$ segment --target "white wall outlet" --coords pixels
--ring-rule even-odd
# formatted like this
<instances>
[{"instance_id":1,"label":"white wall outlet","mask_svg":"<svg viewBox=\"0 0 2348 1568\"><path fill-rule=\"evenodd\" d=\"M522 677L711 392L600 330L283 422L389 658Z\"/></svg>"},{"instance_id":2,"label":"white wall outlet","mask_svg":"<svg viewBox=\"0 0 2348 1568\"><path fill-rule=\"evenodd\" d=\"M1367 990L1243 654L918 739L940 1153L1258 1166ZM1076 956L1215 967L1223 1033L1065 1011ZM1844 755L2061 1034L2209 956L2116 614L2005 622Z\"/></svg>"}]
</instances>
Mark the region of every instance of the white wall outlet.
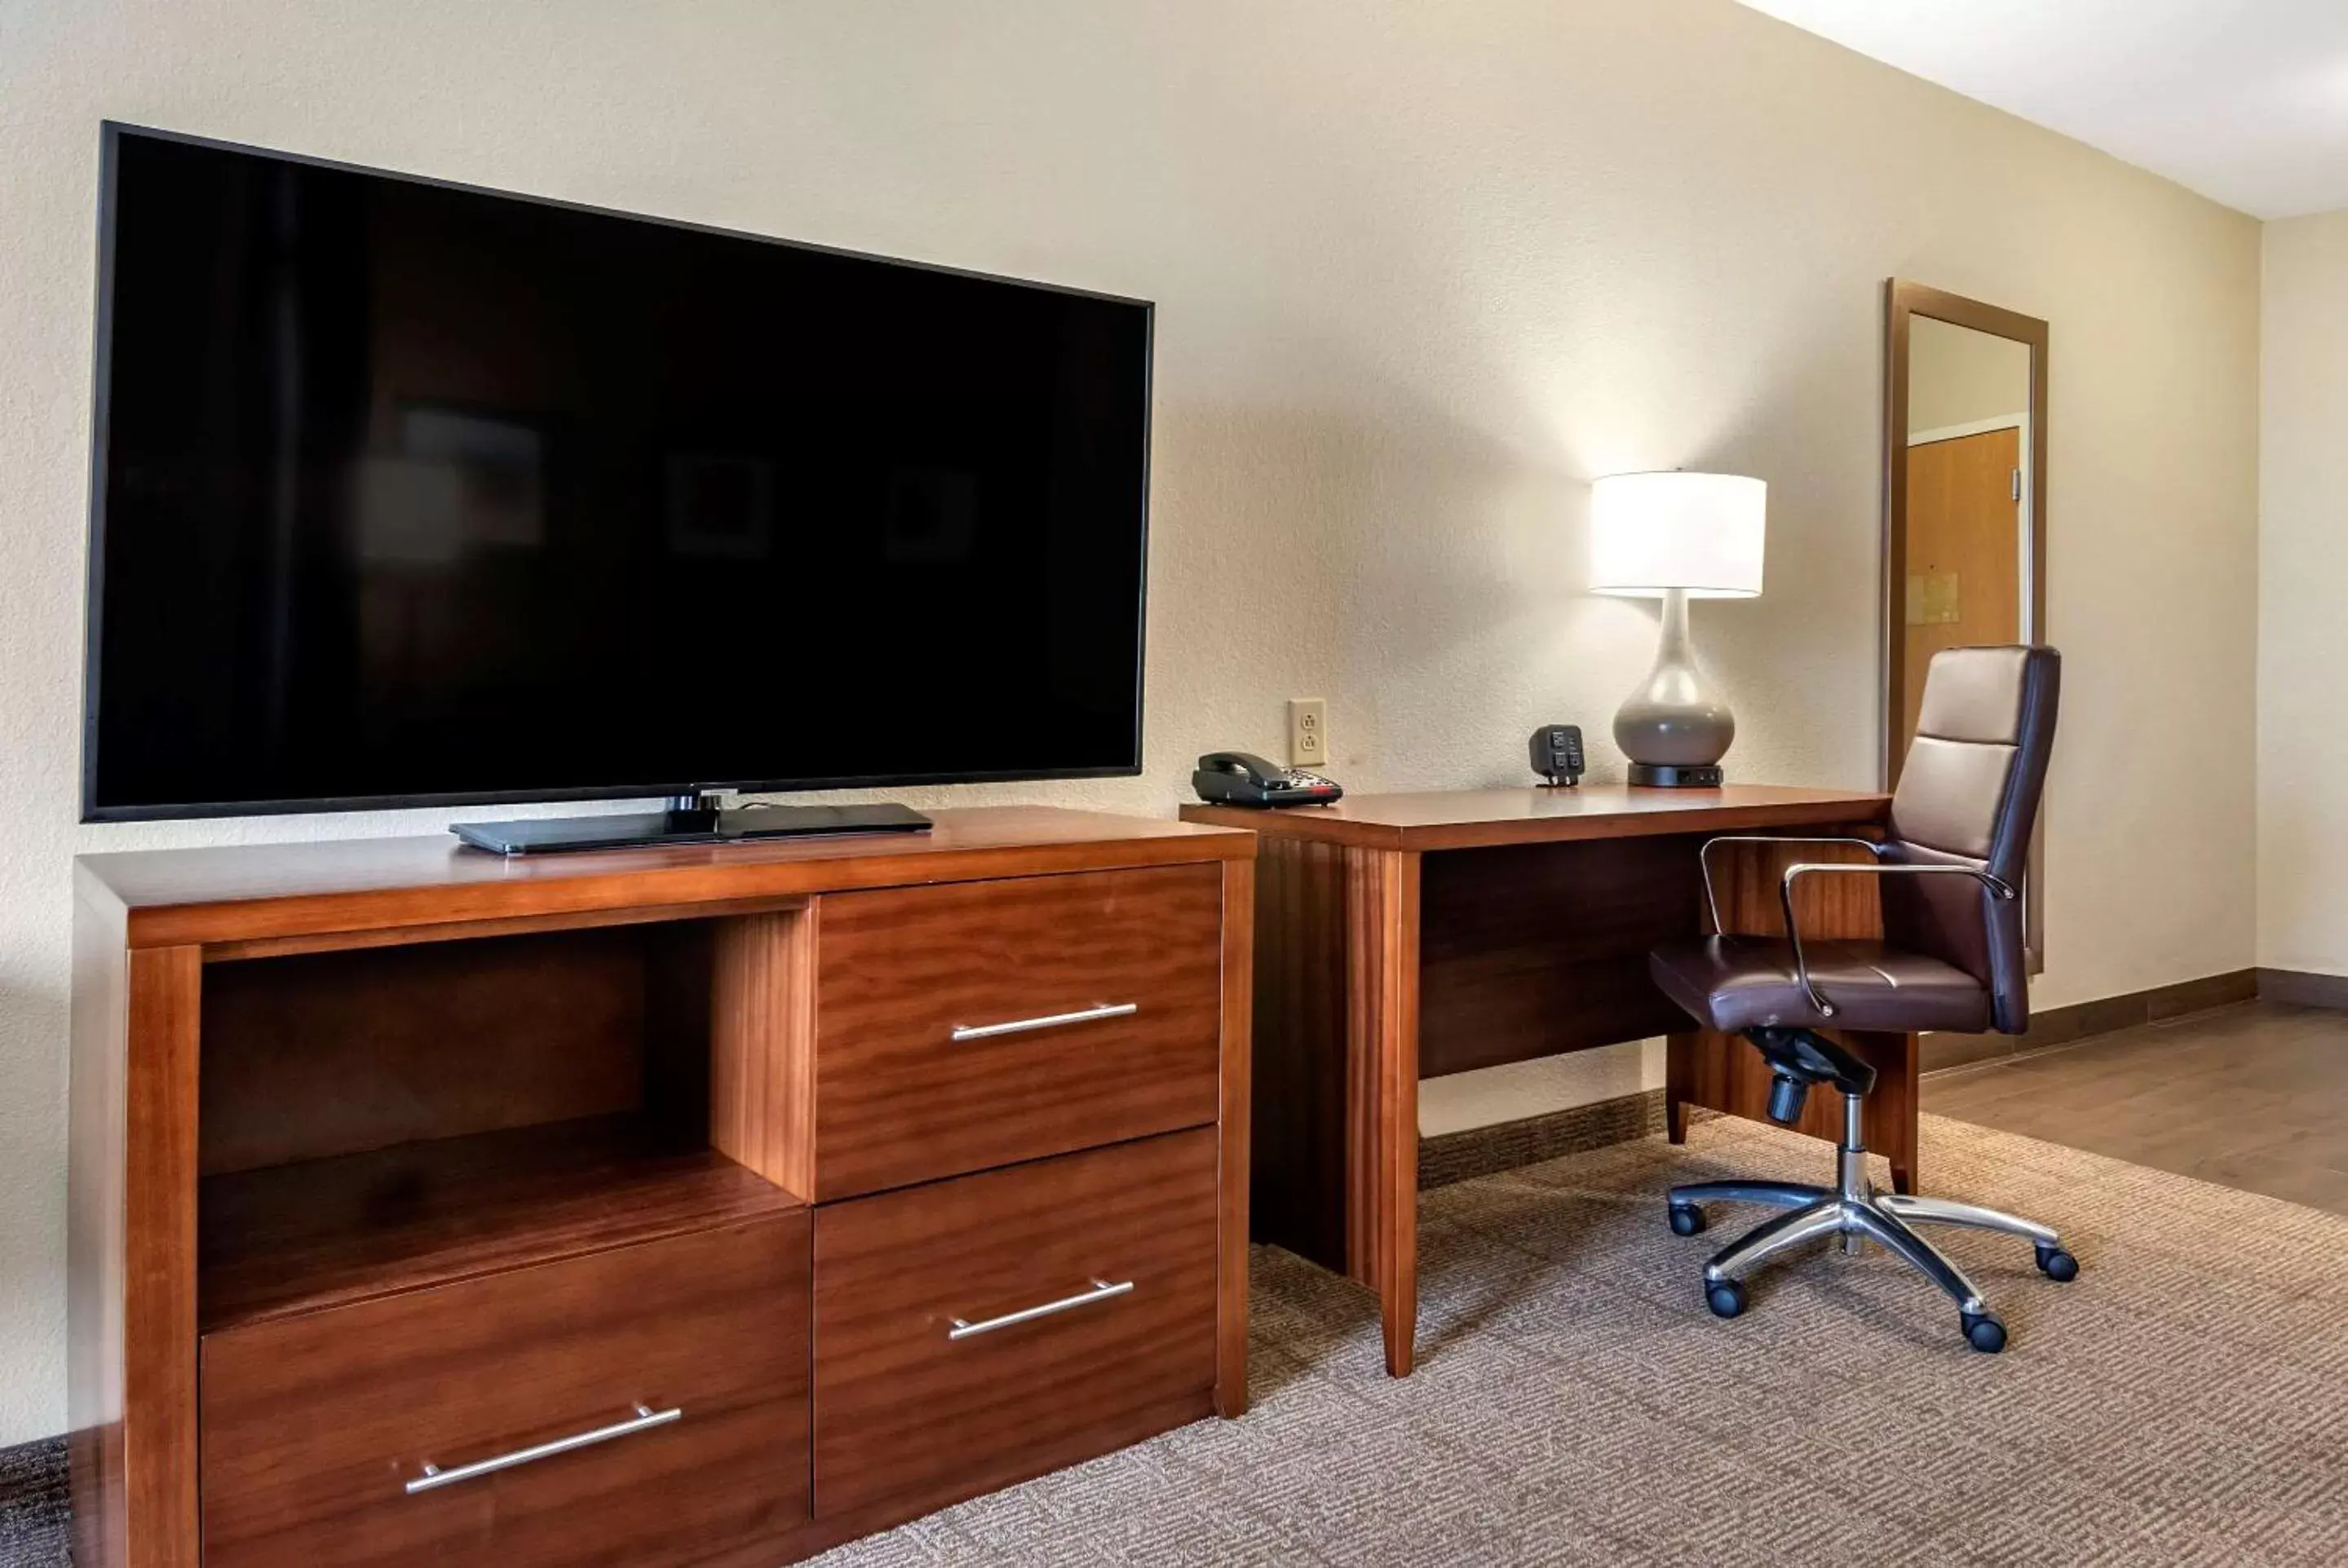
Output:
<instances>
[{"instance_id":1,"label":"white wall outlet","mask_svg":"<svg viewBox=\"0 0 2348 1568\"><path fill-rule=\"evenodd\" d=\"M1318 698L1299 698L1288 702L1290 765L1302 768L1316 768L1327 765L1329 755L1325 700Z\"/></svg>"}]
</instances>

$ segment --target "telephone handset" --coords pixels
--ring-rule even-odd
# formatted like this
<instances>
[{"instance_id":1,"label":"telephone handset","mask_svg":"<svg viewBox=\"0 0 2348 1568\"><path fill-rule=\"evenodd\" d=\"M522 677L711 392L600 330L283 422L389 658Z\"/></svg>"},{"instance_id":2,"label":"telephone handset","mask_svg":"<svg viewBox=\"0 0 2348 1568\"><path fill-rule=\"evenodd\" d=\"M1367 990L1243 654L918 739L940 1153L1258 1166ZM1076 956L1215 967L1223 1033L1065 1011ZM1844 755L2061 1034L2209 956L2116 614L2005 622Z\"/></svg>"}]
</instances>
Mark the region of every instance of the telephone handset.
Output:
<instances>
[{"instance_id":1,"label":"telephone handset","mask_svg":"<svg viewBox=\"0 0 2348 1568\"><path fill-rule=\"evenodd\" d=\"M1241 752L1222 752L1202 755L1192 776L1192 785L1202 800L1212 803L1255 807L1276 807L1334 803L1344 795L1341 786L1321 775L1280 767L1257 755Z\"/></svg>"}]
</instances>

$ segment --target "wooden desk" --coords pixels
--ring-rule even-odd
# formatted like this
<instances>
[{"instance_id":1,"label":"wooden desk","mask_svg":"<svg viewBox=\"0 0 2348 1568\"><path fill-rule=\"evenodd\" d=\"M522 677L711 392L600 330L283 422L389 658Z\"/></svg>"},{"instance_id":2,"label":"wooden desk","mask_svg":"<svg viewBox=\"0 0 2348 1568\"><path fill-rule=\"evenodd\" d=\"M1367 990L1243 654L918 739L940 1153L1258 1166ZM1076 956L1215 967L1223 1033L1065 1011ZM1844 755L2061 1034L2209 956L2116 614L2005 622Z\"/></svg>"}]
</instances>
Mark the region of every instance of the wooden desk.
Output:
<instances>
[{"instance_id":1,"label":"wooden desk","mask_svg":"<svg viewBox=\"0 0 2348 1568\"><path fill-rule=\"evenodd\" d=\"M1702 791L1588 784L1577 789L1534 788L1352 797L1332 807L1269 812L1194 804L1180 814L1190 821L1258 831L1252 1234L1365 1281L1379 1292L1390 1372L1411 1370L1416 1313L1419 1079L1660 1035L1670 1036L1667 1095L1672 1139L1684 1139L1689 1105L1760 1118L1766 1099L1767 1070L1742 1040L1699 1031L1648 979L1649 948L1706 928L1697 850L1708 836L1741 833L1868 835L1889 806L1882 794L1749 785ZM1870 1146L1890 1156L1900 1191L1914 1184L1916 1054L1912 1036L1844 1035L1882 1074L1868 1114ZM1713 856L1724 922L1732 931L1778 932L1777 871L1794 859L1864 858L1863 852L1734 845ZM1815 877L1800 889L1805 935L1879 936L1874 890L1866 877ZM1801 1130L1831 1139L1839 1108L1815 1095Z\"/></svg>"}]
</instances>

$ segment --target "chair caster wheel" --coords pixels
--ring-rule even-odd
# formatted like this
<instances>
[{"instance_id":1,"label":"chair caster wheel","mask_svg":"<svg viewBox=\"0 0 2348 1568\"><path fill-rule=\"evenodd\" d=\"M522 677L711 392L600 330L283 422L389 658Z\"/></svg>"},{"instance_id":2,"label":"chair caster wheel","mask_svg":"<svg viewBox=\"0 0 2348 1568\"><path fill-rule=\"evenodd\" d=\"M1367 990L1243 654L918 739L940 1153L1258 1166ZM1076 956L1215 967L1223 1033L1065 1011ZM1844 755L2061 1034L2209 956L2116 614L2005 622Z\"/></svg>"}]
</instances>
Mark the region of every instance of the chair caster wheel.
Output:
<instances>
[{"instance_id":1,"label":"chair caster wheel","mask_svg":"<svg viewBox=\"0 0 2348 1568\"><path fill-rule=\"evenodd\" d=\"M2038 1245L2035 1249L2035 1264L2047 1277L2057 1282L2067 1282L2076 1277L2079 1266L2075 1256L2058 1245Z\"/></svg>"},{"instance_id":2,"label":"chair caster wheel","mask_svg":"<svg viewBox=\"0 0 2348 1568\"><path fill-rule=\"evenodd\" d=\"M1724 1319L1736 1317L1746 1309L1746 1294L1743 1285L1732 1279L1707 1284L1706 1302L1714 1315Z\"/></svg>"},{"instance_id":3,"label":"chair caster wheel","mask_svg":"<svg viewBox=\"0 0 2348 1568\"><path fill-rule=\"evenodd\" d=\"M1988 1354L2002 1352L2007 1341L2006 1332L2001 1321L1993 1316L1986 1314L1962 1314L1962 1322L1966 1339L1974 1350Z\"/></svg>"},{"instance_id":4,"label":"chair caster wheel","mask_svg":"<svg viewBox=\"0 0 2348 1568\"><path fill-rule=\"evenodd\" d=\"M1701 1233L1708 1227L1708 1218L1704 1209L1698 1205L1673 1204L1669 1207L1669 1225L1673 1234L1682 1236L1691 1236Z\"/></svg>"}]
</instances>

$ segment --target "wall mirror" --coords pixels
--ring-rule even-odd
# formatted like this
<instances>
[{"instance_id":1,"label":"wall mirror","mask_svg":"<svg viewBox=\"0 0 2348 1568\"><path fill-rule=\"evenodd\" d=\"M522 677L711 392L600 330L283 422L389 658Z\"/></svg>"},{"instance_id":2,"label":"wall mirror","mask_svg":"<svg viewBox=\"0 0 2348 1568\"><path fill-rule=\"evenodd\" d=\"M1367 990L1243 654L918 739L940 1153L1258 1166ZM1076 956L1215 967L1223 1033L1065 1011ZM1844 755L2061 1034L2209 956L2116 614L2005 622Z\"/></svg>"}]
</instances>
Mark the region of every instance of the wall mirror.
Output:
<instances>
[{"instance_id":1,"label":"wall mirror","mask_svg":"<svg viewBox=\"0 0 2348 1568\"><path fill-rule=\"evenodd\" d=\"M1882 708L1884 786L1894 787L1914 729L1925 672L1933 653L1946 647L2045 641L2047 323L1986 303L1894 278L1888 284L1885 438L1886 506ZM2043 958L2041 832L2032 848L2027 890L2027 938L2034 971Z\"/></svg>"}]
</instances>

